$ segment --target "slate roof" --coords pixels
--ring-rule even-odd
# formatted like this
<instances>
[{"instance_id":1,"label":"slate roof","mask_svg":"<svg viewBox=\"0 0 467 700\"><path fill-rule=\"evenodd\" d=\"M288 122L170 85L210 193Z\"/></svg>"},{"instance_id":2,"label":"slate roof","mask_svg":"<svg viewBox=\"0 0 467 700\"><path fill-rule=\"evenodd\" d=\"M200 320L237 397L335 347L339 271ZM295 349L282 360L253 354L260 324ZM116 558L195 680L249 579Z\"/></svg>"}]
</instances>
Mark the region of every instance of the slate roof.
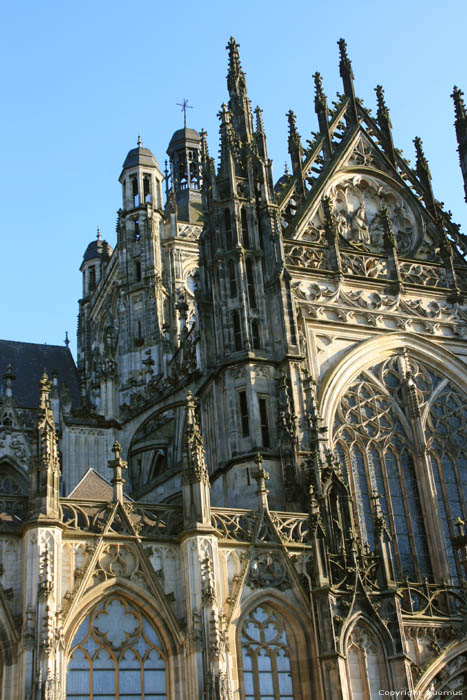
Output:
<instances>
[{"instance_id":1,"label":"slate roof","mask_svg":"<svg viewBox=\"0 0 467 700\"><path fill-rule=\"evenodd\" d=\"M139 146L130 150L127 155L122 167L123 170L140 165L152 167L159 167L158 163L154 155L149 149Z\"/></svg>"},{"instance_id":2,"label":"slate roof","mask_svg":"<svg viewBox=\"0 0 467 700\"><path fill-rule=\"evenodd\" d=\"M83 500L112 501L113 493L113 487L108 480L91 467L84 475L78 483L69 494L68 498ZM124 501L133 501L130 497L124 495Z\"/></svg>"},{"instance_id":3,"label":"slate roof","mask_svg":"<svg viewBox=\"0 0 467 700\"><path fill-rule=\"evenodd\" d=\"M109 258L112 253L112 249L110 245L105 241L95 239L89 243L84 254L83 261L84 262L91 259L97 259L106 254Z\"/></svg>"},{"instance_id":4,"label":"slate roof","mask_svg":"<svg viewBox=\"0 0 467 700\"><path fill-rule=\"evenodd\" d=\"M70 351L66 346L47 345L15 341L0 340L0 393L4 394L4 376L10 363L16 379L13 383L13 395L16 399L18 406L22 408L37 408L39 403L39 383L45 368L50 380L54 371L57 373L59 389L66 384L69 388L73 407L79 407L80 397L79 379L77 369Z\"/></svg>"}]
</instances>

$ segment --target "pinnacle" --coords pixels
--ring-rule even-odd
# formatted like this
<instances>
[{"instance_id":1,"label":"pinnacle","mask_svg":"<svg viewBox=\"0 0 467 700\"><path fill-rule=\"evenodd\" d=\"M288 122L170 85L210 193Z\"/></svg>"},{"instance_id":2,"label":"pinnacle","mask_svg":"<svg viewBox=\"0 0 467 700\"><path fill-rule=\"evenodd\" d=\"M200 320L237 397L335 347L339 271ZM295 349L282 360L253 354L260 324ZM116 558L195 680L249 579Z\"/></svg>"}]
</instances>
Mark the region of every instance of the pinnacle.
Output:
<instances>
[{"instance_id":1,"label":"pinnacle","mask_svg":"<svg viewBox=\"0 0 467 700\"><path fill-rule=\"evenodd\" d=\"M337 41L339 47L340 59L340 73L343 78L343 72L348 72L351 78L353 78L351 63L347 51L347 42L342 38Z\"/></svg>"},{"instance_id":2,"label":"pinnacle","mask_svg":"<svg viewBox=\"0 0 467 700\"><path fill-rule=\"evenodd\" d=\"M465 120L467 116L466 111L465 104L463 98L464 92L456 86L454 86L451 96L453 98L455 109L455 116L457 121Z\"/></svg>"},{"instance_id":3,"label":"pinnacle","mask_svg":"<svg viewBox=\"0 0 467 700\"><path fill-rule=\"evenodd\" d=\"M385 116L387 119L389 115L389 111L385 101L384 93L384 89L381 85L377 85L374 89L377 97L378 117Z\"/></svg>"},{"instance_id":4,"label":"pinnacle","mask_svg":"<svg viewBox=\"0 0 467 700\"><path fill-rule=\"evenodd\" d=\"M415 146L416 152L416 170L418 175L420 176L420 172L423 171L427 174L428 178L431 178L428 162L426 158L423 150L423 146L421 138L417 136L412 140Z\"/></svg>"}]
</instances>

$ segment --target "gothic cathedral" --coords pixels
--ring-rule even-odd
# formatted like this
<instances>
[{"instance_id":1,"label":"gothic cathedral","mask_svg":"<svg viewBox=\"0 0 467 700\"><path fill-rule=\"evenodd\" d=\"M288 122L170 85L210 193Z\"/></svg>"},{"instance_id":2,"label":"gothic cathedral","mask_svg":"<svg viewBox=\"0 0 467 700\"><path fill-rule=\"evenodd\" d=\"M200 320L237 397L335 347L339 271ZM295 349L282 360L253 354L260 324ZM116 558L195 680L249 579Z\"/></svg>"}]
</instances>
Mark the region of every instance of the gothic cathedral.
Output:
<instances>
[{"instance_id":1,"label":"gothic cathedral","mask_svg":"<svg viewBox=\"0 0 467 700\"><path fill-rule=\"evenodd\" d=\"M422 699L467 694L467 433L467 239L435 197L421 139L415 138L416 165L412 169L393 143L390 117L381 85L376 88L377 110L374 117L354 93L354 76L344 40L338 41L343 92L329 105L319 72L314 75L318 130L304 146L292 111L288 112L290 168L274 182L261 109L252 110L235 39L228 41L228 100L220 109L220 151L217 165L208 150L207 134L185 127L172 134L164 170L140 138L123 163L115 248L99 236L87 246L81 266L83 285L79 308L77 365L68 348L0 340L0 693L2 700L371 700L398 695ZM455 125L467 197L467 114L460 89L454 87Z\"/></svg>"}]
</instances>

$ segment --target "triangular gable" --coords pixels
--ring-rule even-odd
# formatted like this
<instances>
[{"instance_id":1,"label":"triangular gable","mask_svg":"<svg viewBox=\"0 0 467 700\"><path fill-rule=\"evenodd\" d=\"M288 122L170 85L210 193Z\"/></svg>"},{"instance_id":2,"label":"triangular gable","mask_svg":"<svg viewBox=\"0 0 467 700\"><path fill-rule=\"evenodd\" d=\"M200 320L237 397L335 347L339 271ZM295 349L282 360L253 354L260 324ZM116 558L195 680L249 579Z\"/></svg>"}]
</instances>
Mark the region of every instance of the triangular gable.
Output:
<instances>
[{"instance_id":1,"label":"triangular gable","mask_svg":"<svg viewBox=\"0 0 467 700\"><path fill-rule=\"evenodd\" d=\"M111 483L94 469L90 467L88 470L67 497L71 499L103 501L108 502L112 501L113 495L113 487ZM124 495L124 501L133 501L130 497Z\"/></svg>"}]
</instances>

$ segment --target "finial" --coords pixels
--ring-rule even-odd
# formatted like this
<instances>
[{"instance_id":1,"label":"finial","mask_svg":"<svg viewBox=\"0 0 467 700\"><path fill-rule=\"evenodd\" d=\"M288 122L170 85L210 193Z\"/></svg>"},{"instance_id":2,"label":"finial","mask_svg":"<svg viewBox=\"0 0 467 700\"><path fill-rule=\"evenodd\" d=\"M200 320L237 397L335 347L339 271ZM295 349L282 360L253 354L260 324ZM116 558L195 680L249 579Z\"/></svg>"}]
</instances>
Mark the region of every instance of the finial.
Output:
<instances>
[{"instance_id":1,"label":"finial","mask_svg":"<svg viewBox=\"0 0 467 700\"><path fill-rule=\"evenodd\" d=\"M392 125L390 121L389 112L388 108L386 104L384 94L384 90L381 85L377 85L374 89L377 97L377 115L379 123L383 119L387 120L388 126L391 127Z\"/></svg>"},{"instance_id":2,"label":"finial","mask_svg":"<svg viewBox=\"0 0 467 700\"><path fill-rule=\"evenodd\" d=\"M326 97L323 90L322 81L322 77L319 72L315 72L313 76L315 87L315 105L326 102Z\"/></svg>"},{"instance_id":3,"label":"finial","mask_svg":"<svg viewBox=\"0 0 467 700\"><path fill-rule=\"evenodd\" d=\"M289 138L300 138L297 130L296 123L296 116L293 110L289 110L286 115L288 120L289 130Z\"/></svg>"},{"instance_id":4,"label":"finial","mask_svg":"<svg viewBox=\"0 0 467 700\"><path fill-rule=\"evenodd\" d=\"M100 241L101 241L101 230L99 224L97 227L97 240Z\"/></svg>"},{"instance_id":5,"label":"finial","mask_svg":"<svg viewBox=\"0 0 467 700\"><path fill-rule=\"evenodd\" d=\"M428 162L426 158L423 150L423 146L421 138L417 136L412 140L415 146L416 154L416 171L418 176L422 179L426 178L431 179L431 174L429 168Z\"/></svg>"},{"instance_id":6,"label":"finial","mask_svg":"<svg viewBox=\"0 0 467 700\"><path fill-rule=\"evenodd\" d=\"M290 175L289 167L287 161L285 161L284 166L284 175L287 177L291 176Z\"/></svg>"},{"instance_id":7,"label":"finial","mask_svg":"<svg viewBox=\"0 0 467 700\"><path fill-rule=\"evenodd\" d=\"M350 60L348 56L347 49L347 45L346 41L342 38L340 38L337 43L338 43L340 56L340 73L343 78L343 71L348 71L353 80L353 74Z\"/></svg>"},{"instance_id":8,"label":"finial","mask_svg":"<svg viewBox=\"0 0 467 700\"><path fill-rule=\"evenodd\" d=\"M203 161L206 161L209 156L207 140L207 131L203 128L200 133L201 141L201 156Z\"/></svg>"},{"instance_id":9,"label":"finial","mask_svg":"<svg viewBox=\"0 0 467 700\"><path fill-rule=\"evenodd\" d=\"M187 126L187 110L188 108L193 109L193 107L188 104L188 100L184 97L181 103L175 103L178 104L176 105L181 107L181 111L183 111L184 115L184 127L186 130Z\"/></svg>"},{"instance_id":10,"label":"finial","mask_svg":"<svg viewBox=\"0 0 467 700\"><path fill-rule=\"evenodd\" d=\"M258 106L255 108L256 122L256 132L259 133L264 133L264 127L262 118L262 114L263 110Z\"/></svg>"},{"instance_id":11,"label":"finial","mask_svg":"<svg viewBox=\"0 0 467 700\"><path fill-rule=\"evenodd\" d=\"M246 95L246 84L245 75L242 69L238 49L240 46L233 37L231 37L226 47L229 52L229 61L227 79L228 88L230 95L242 96Z\"/></svg>"},{"instance_id":12,"label":"finial","mask_svg":"<svg viewBox=\"0 0 467 700\"><path fill-rule=\"evenodd\" d=\"M451 97L453 98L455 109L455 113L456 121L460 121L466 119L466 111L465 104L463 98L464 92L454 85Z\"/></svg>"},{"instance_id":13,"label":"finial","mask_svg":"<svg viewBox=\"0 0 467 700\"><path fill-rule=\"evenodd\" d=\"M142 133L138 132L137 145L139 147L143 146L142 145L142 139L141 134Z\"/></svg>"},{"instance_id":14,"label":"finial","mask_svg":"<svg viewBox=\"0 0 467 700\"><path fill-rule=\"evenodd\" d=\"M121 459L121 447L118 441L115 441L112 447L112 451L115 456L113 460L109 460L108 465L110 468L114 470L114 476L111 482L113 486L113 498L114 502L123 501L123 485L125 481L122 477L122 470L127 468L127 462Z\"/></svg>"},{"instance_id":15,"label":"finial","mask_svg":"<svg viewBox=\"0 0 467 700\"><path fill-rule=\"evenodd\" d=\"M68 348L70 344L70 341L68 337L68 331L66 331L64 343L66 346Z\"/></svg>"},{"instance_id":16,"label":"finial","mask_svg":"<svg viewBox=\"0 0 467 700\"><path fill-rule=\"evenodd\" d=\"M268 509L268 502L267 498L268 492L266 488L265 483L270 477L269 473L263 468L263 457L259 451L254 459L254 461L257 467L252 473L252 477L256 480L258 487L256 492L259 499L260 510L264 510Z\"/></svg>"}]
</instances>

